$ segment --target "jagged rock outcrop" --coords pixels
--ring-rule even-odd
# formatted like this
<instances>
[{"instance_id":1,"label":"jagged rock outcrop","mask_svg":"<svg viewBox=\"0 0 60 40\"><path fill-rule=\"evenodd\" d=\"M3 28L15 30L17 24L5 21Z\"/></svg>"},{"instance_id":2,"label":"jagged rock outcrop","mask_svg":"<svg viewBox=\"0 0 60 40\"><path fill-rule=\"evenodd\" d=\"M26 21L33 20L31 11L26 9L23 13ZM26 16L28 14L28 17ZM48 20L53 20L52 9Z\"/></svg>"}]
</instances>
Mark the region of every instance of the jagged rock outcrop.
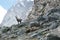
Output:
<instances>
[{"instance_id":1,"label":"jagged rock outcrop","mask_svg":"<svg viewBox=\"0 0 60 40\"><path fill-rule=\"evenodd\" d=\"M28 18L29 20L34 19L36 19L39 15L44 14L45 14L50 10L55 8L59 8L60 6L60 0L34 0L34 5L32 9L32 10L28 16Z\"/></svg>"}]
</instances>

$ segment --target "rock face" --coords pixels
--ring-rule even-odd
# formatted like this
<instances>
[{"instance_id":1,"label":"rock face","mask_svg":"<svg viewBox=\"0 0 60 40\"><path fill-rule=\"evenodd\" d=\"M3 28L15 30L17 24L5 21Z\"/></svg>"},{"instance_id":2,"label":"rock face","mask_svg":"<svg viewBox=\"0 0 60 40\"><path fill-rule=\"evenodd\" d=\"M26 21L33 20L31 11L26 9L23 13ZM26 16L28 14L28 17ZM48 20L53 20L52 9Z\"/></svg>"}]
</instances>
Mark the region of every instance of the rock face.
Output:
<instances>
[{"instance_id":1,"label":"rock face","mask_svg":"<svg viewBox=\"0 0 60 40\"><path fill-rule=\"evenodd\" d=\"M46 14L49 10L60 7L60 0L34 0L34 4L35 4L32 9L32 10L28 16L29 21L30 19L34 19L38 17L38 16L42 14Z\"/></svg>"},{"instance_id":2,"label":"rock face","mask_svg":"<svg viewBox=\"0 0 60 40\"><path fill-rule=\"evenodd\" d=\"M47 40L60 40L60 38L58 36L50 35L49 35Z\"/></svg>"},{"instance_id":3,"label":"rock face","mask_svg":"<svg viewBox=\"0 0 60 40\"><path fill-rule=\"evenodd\" d=\"M31 14L29 14L28 20L30 19L30 21L26 21L19 24L16 24L16 25L11 25L11 27L3 27L3 28L0 28L0 40L60 40L60 35L59 34L60 34L60 30L59 29L60 29L60 9L59 6L57 6L57 2L59 5L60 1L59 0L57 1L57 0L34 0L34 4L35 4L34 7L31 12L30 12ZM39 8L39 5L42 5L43 7L39 13L38 12L39 9L37 8L37 11L35 7L38 5ZM49 7L45 6L49 4L50 6ZM35 15L35 13L37 14L37 13L41 15ZM30 19L30 16L31 16L31 19ZM51 3L53 3L52 5ZM51 7L50 9L49 7ZM40 14L41 12L42 14ZM48 4L45 4L48 3ZM45 9L47 9L45 10ZM32 17L33 16L33 18ZM34 18L34 17L36 17ZM32 20L32 19L34 19ZM38 4L39 4L39 5ZM36 5L36 6L35 5ZM46 8L47 7L47 8ZM47 10L48 9L48 10ZM46 12L46 13L45 12ZM34 14L34 15L33 15ZM35 16L34 15L35 15Z\"/></svg>"}]
</instances>

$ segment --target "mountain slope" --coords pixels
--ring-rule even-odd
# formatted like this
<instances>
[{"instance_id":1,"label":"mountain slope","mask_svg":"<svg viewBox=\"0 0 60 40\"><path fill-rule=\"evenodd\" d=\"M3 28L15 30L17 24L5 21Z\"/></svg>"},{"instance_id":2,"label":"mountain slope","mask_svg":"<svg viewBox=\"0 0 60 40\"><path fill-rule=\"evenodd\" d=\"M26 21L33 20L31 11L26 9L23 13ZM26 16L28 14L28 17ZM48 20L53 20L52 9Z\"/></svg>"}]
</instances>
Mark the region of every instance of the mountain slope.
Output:
<instances>
[{"instance_id":1,"label":"mountain slope","mask_svg":"<svg viewBox=\"0 0 60 40\"><path fill-rule=\"evenodd\" d=\"M25 0L25 1L15 3L17 4L15 5L10 8L5 16L3 21L1 25L9 26L13 24L16 24L17 23L15 17L16 16L17 16L23 19L24 21L26 19L27 11L31 9L33 4L33 1L29 1ZM24 4L24 5L23 6L23 4Z\"/></svg>"},{"instance_id":2,"label":"mountain slope","mask_svg":"<svg viewBox=\"0 0 60 40\"><path fill-rule=\"evenodd\" d=\"M33 20L31 18L30 21L24 21L24 22L22 22L20 24L16 24L16 25L14 24L9 27L4 26L4 27L0 28L0 40L60 40L60 6L57 6L56 8L53 8L47 11L47 12L45 10L46 14L42 14L38 16L36 19L35 18L33 18ZM36 12L39 12L35 9L36 6L34 8L33 10L35 10L34 13ZM39 4L43 0L40 0L38 1ZM53 3L55 3L57 0L54 0ZM55 7L56 4L54 4L54 7ZM37 1L35 0L34 2ZM49 0L52 1L52 0ZM36 5L36 4L33 4ZM37 9L40 10L40 9ZM33 14L33 13L30 13ZM39 2L39 1L41 1ZM45 13L43 12L43 13ZM46 1L45 1L46 2ZM59 4L60 4L60 3ZM45 5L44 5L45 6ZM48 7L49 8L49 7ZM44 9L44 8L43 8ZM35 15L35 14L34 14ZM33 15L32 15L33 16ZM35 17L35 16L34 17Z\"/></svg>"}]
</instances>

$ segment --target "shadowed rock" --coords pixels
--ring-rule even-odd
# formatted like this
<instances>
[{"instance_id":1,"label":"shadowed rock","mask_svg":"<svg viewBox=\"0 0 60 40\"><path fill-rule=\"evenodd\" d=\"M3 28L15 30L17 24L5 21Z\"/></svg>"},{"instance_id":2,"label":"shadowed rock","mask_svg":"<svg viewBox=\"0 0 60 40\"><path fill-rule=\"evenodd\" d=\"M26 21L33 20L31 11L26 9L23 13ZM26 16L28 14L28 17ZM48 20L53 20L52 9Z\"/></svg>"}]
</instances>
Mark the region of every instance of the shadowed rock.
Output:
<instances>
[{"instance_id":1,"label":"shadowed rock","mask_svg":"<svg viewBox=\"0 0 60 40\"><path fill-rule=\"evenodd\" d=\"M30 27L39 27L40 25L40 23L36 22L31 22L30 25Z\"/></svg>"},{"instance_id":2,"label":"shadowed rock","mask_svg":"<svg viewBox=\"0 0 60 40\"><path fill-rule=\"evenodd\" d=\"M49 35L47 40L60 40L60 37L53 35Z\"/></svg>"}]
</instances>

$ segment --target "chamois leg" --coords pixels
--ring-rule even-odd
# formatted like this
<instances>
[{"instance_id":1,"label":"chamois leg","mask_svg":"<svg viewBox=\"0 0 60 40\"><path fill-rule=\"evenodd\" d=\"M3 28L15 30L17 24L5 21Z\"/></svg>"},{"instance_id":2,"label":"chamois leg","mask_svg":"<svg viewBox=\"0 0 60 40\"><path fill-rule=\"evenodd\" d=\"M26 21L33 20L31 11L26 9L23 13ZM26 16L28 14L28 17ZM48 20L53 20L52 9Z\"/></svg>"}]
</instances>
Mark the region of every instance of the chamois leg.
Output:
<instances>
[{"instance_id":1,"label":"chamois leg","mask_svg":"<svg viewBox=\"0 0 60 40\"><path fill-rule=\"evenodd\" d=\"M20 24L19 21L18 24Z\"/></svg>"},{"instance_id":2,"label":"chamois leg","mask_svg":"<svg viewBox=\"0 0 60 40\"><path fill-rule=\"evenodd\" d=\"M18 22L18 24L21 24L21 22Z\"/></svg>"},{"instance_id":3,"label":"chamois leg","mask_svg":"<svg viewBox=\"0 0 60 40\"><path fill-rule=\"evenodd\" d=\"M21 20L20 23L21 25Z\"/></svg>"}]
</instances>

